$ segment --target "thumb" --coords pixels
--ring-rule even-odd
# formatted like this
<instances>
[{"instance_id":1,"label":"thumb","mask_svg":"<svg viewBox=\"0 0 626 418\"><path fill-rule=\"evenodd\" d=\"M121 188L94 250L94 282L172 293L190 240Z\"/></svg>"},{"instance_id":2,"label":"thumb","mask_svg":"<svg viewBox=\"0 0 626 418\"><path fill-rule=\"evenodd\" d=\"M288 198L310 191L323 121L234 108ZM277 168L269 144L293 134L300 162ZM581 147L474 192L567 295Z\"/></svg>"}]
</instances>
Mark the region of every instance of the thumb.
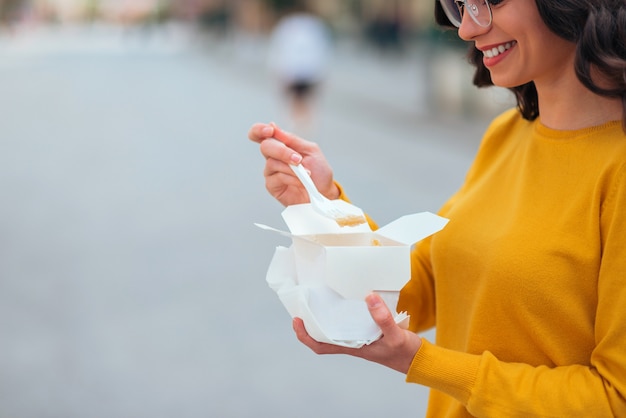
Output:
<instances>
[{"instance_id":1,"label":"thumb","mask_svg":"<svg viewBox=\"0 0 626 418\"><path fill-rule=\"evenodd\" d=\"M375 293L371 293L365 297L368 309L375 323L379 326L385 336L386 335L391 334L397 331L398 327L391 312L381 297L381 296Z\"/></svg>"}]
</instances>

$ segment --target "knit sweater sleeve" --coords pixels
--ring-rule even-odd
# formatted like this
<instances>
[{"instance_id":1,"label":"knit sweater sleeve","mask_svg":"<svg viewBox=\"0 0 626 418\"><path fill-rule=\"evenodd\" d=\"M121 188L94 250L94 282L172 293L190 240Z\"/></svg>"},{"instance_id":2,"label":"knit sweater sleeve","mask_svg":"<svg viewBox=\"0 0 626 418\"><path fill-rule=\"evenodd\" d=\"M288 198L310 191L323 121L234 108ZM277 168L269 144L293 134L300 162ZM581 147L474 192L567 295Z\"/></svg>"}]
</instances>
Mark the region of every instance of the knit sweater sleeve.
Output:
<instances>
[{"instance_id":1,"label":"knit sweater sleeve","mask_svg":"<svg viewBox=\"0 0 626 418\"><path fill-rule=\"evenodd\" d=\"M442 348L424 340L410 367L406 381L428 386L451 396L464 405L471 414L478 417L603 417L626 416L626 323L623 312L626 301L626 206L626 167L622 167L615 183L605 199L601 214L602 261L598 278L598 289L595 325L595 346L587 365L577 364L551 367L501 361L489 351L478 354L469 354Z\"/></svg>"}]
</instances>

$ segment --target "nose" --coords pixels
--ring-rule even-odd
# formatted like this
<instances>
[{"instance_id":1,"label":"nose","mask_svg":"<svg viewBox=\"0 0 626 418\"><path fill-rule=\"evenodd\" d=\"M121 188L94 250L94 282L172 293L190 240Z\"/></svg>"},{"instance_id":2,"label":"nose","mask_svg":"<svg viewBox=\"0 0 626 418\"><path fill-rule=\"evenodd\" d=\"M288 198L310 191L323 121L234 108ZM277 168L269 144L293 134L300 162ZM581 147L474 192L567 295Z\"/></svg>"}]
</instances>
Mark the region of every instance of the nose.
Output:
<instances>
[{"instance_id":1,"label":"nose","mask_svg":"<svg viewBox=\"0 0 626 418\"><path fill-rule=\"evenodd\" d=\"M463 14L460 27L458 29L458 34L460 38L466 41L472 40L476 37L483 34L488 32L491 28L492 25L485 27L478 25L472 18L469 11L465 10Z\"/></svg>"}]
</instances>

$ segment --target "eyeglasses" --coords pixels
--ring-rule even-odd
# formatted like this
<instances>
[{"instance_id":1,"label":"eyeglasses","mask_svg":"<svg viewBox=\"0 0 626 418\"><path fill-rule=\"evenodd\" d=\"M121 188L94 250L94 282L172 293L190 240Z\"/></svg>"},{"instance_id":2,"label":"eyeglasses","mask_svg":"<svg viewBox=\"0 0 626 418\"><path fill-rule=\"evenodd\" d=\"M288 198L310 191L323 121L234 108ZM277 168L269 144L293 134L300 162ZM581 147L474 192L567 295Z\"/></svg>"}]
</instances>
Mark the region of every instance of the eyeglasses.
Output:
<instances>
[{"instance_id":1,"label":"eyeglasses","mask_svg":"<svg viewBox=\"0 0 626 418\"><path fill-rule=\"evenodd\" d=\"M446 15L452 24L458 28L459 26L460 28L465 8L469 11L469 15L473 19L475 23L482 27L489 27L492 22L492 13L488 0L439 0L440 3Z\"/></svg>"}]
</instances>

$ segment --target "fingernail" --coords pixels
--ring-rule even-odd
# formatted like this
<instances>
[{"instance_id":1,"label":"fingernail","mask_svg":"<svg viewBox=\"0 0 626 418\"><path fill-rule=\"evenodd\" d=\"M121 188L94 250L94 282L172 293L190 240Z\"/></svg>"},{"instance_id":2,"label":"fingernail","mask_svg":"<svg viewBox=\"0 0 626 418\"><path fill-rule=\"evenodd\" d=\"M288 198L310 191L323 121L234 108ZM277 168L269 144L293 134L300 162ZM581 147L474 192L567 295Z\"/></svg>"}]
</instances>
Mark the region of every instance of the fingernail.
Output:
<instances>
[{"instance_id":1,"label":"fingernail","mask_svg":"<svg viewBox=\"0 0 626 418\"><path fill-rule=\"evenodd\" d=\"M299 164L302 160L302 156L301 156L298 154L295 153L291 155L290 159L293 164Z\"/></svg>"},{"instance_id":2,"label":"fingernail","mask_svg":"<svg viewBox=\"0 0 626 418\"><path fill-rule=\"evenodd\" d=\"M269 136L273 135L274 129L271 127L269 126L267 126L262 129L262 134L265 136Z\"/></svg>"},{"instance_id":3,"label":"fingernail","mask_svg":"<svg viewBox=\"0 0 626 418\"><path fill-rule=\"evenodd\" d=\"M366 300L367 306L370 308L375 308L379 306L381 302L380 298L375 294L371 294L367 295Z\"/></svg>"}]
</instances>

